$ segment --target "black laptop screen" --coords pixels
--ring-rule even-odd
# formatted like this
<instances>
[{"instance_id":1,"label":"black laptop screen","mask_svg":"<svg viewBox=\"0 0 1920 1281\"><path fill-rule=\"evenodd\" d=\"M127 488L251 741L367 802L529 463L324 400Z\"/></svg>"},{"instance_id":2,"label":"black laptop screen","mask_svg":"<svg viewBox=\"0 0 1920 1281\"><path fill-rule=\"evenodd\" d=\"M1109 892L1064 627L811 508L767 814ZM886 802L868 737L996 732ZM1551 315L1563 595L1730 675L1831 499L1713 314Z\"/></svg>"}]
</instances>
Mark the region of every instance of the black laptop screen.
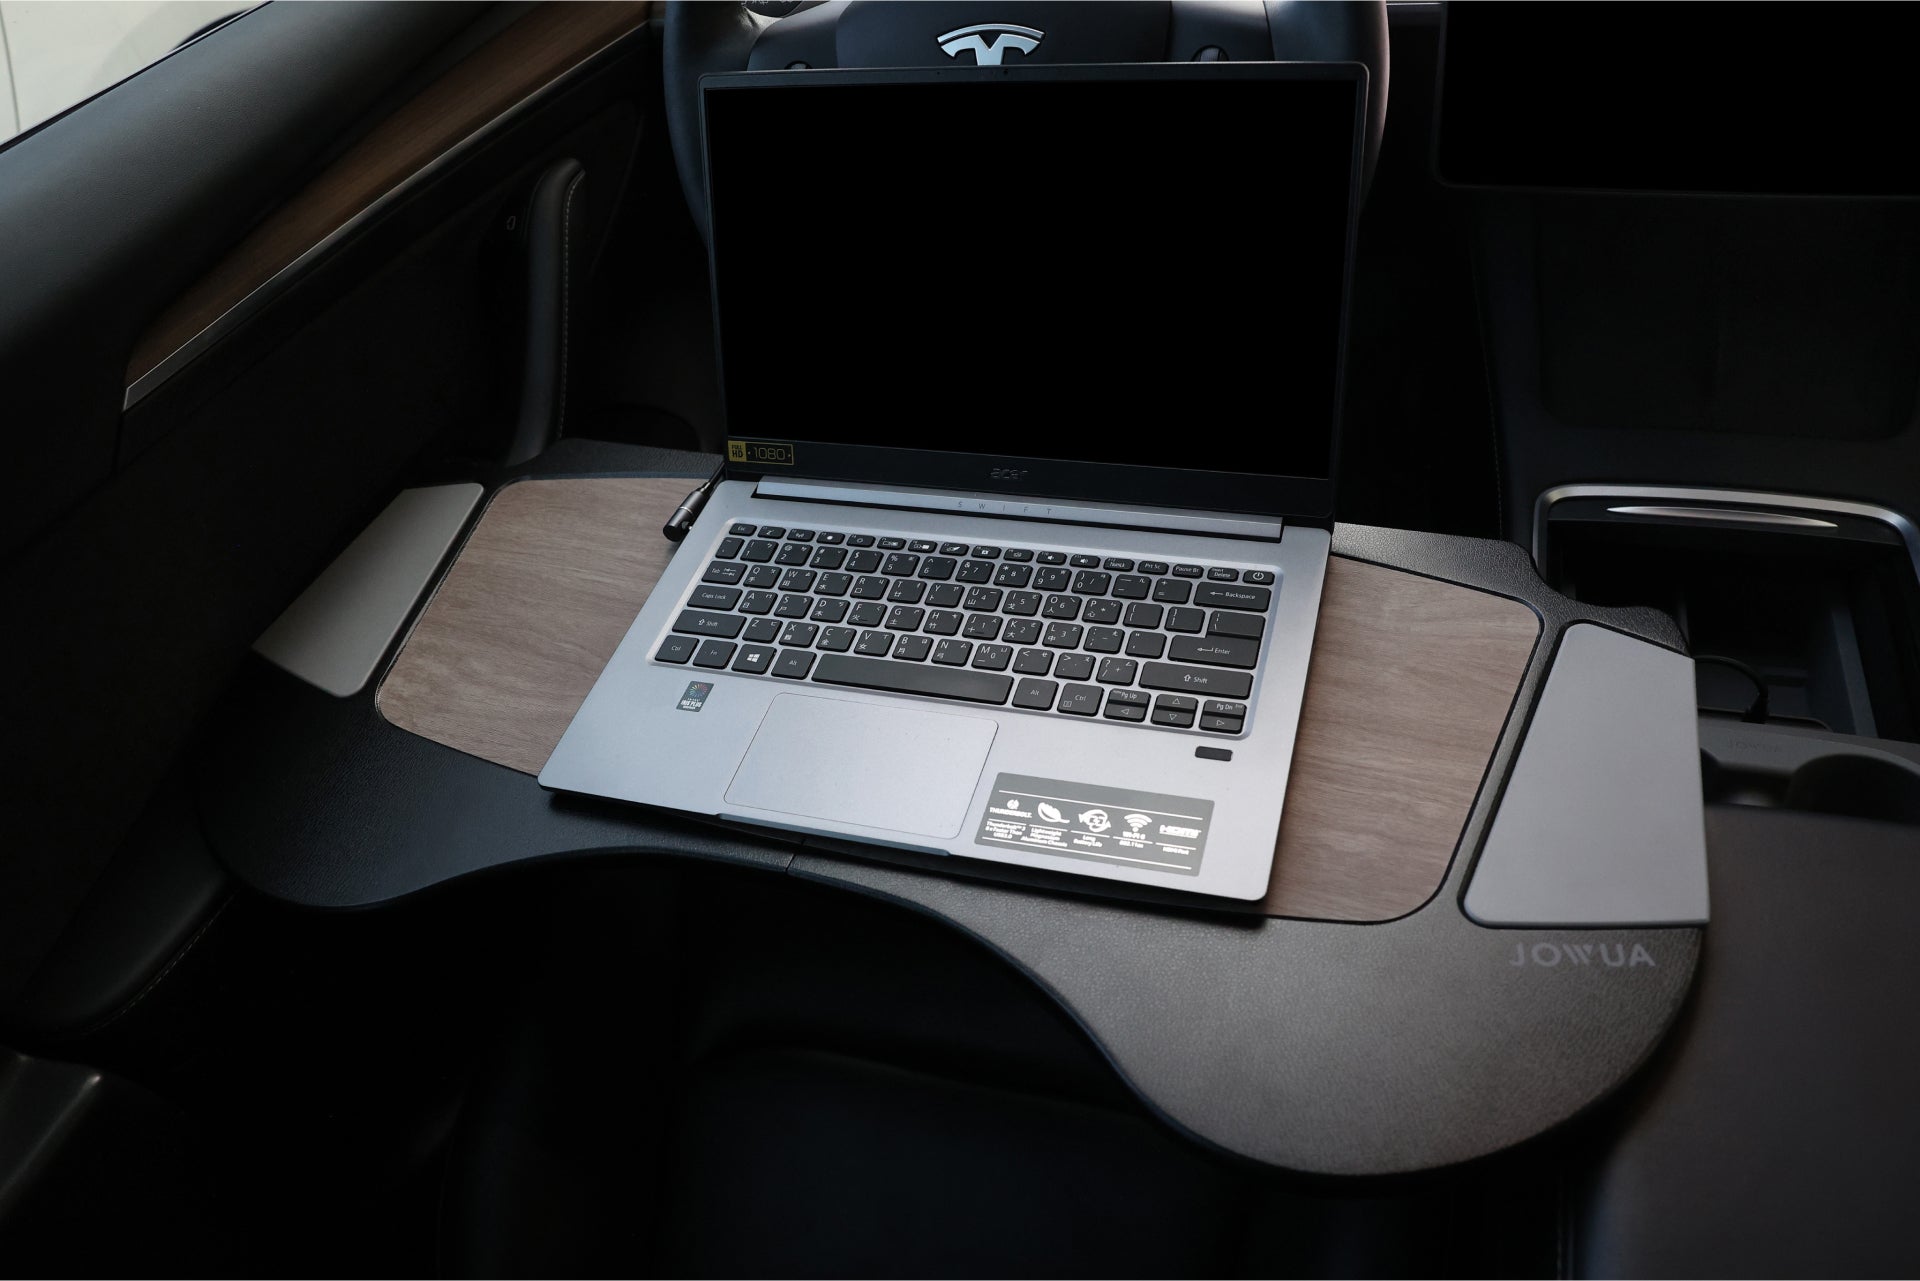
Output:
<instances>
[{"instance_id":1,"label":"black laptop screen","mask_svg":"<svg viewBox=\"0 0 1920 1281\"><path fill-rule=\"evenodd\" d=\"M1209 77L1034 80L1012 77L840 84L829 71L766 88L708 87L705 102L716 301L729 435L1318 479L1331 475L1358 86L1354 79Z\"/></svg>"}]
</instances>

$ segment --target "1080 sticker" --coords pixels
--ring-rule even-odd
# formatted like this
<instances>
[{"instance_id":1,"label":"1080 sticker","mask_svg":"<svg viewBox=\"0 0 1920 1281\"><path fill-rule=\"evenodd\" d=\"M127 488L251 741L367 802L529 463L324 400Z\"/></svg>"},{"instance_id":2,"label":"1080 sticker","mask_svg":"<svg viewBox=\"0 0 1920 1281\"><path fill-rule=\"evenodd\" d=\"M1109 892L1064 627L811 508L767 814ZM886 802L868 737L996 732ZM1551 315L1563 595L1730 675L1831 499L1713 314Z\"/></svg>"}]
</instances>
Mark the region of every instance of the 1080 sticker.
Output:
<instances>
[{"instance_id":1,"label":"1080 sticker","mask_svg":"<svg viewBox=\"0 0 1920 1281\"><path fill-rule=\"evenodd\" d=\"M1185 875L1198 875L1214 806L1211 801L1001 773L996 780L973 843L998 847L1012 847L1055 855Z\"/></svg>"}]
</instances>

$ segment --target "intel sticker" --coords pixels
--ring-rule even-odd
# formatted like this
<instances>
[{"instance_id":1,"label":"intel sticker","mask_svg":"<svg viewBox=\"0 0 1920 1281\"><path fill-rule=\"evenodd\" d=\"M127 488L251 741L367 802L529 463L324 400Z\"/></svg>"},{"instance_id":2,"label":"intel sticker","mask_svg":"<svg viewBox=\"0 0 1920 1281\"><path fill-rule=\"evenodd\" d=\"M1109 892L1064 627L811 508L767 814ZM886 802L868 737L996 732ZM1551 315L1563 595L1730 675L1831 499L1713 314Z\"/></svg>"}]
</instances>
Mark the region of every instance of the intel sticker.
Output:
<instances>
[{"instance_id":1,"label":"intel sticker","mask_svg":"<svg viewBox=\"0 0 1920 1281\"><path fill-rule=\"evenodd\" d=\"M975 839L976 844L1024 849L1056 855L1185 875L1198 874L1213 808L1211 801L1008 774L998 774Z\"/></svg>"},{"instance_id":2,"label":"intel sticker","mask_svg":"<svg viewBox=\"0 0 1920 1281\"><path fill-rule=\"evenodd\" d=\"M699 712L702 708L713 687L711 682L694 681L689 683L678 704L680 710Z\"/></svg>"}]
</instances>

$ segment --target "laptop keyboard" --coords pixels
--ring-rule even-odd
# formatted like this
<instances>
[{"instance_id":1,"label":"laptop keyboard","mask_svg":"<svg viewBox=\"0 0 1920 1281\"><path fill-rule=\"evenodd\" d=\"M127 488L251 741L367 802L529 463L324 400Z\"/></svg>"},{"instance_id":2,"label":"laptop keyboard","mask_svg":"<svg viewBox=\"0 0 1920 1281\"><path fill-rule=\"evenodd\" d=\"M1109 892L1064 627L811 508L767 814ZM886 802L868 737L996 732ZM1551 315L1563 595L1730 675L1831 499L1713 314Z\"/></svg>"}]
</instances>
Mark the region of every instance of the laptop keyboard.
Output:
<instances>
[{"instance_id":1,"label":"laptop keyboard","mask_svg":"<svg viewBox=\"0 0 1920 1281\"><path fill-rule=\"evenodd\" d=\"M653 657L660 663L1022 709L1034 712L1226 735L1242 733L1277 578L1270 568L1133 559L1085 551L972 544L896 535L739 524L732 524Z\"/></svg>"}]
</instances>

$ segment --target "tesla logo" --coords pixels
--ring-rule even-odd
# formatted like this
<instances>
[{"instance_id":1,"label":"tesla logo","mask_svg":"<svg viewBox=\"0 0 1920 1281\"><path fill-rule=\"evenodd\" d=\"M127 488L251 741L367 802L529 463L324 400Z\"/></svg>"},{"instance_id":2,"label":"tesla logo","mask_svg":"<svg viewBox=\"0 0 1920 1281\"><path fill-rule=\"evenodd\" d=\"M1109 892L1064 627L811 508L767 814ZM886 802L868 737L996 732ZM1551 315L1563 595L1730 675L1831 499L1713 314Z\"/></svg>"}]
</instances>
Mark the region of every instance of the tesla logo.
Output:
<instances>
[{"instance_id":1,"label":"tesla logo","mask_svg":"<svg viewBox=\"0 0 1920 1281\"><path fill-rule=\"evenodd\" d=\"M956 58L964 51L972 50L978 66L997 66L1002 64L1004 52L1009 47L1029 56L1036 49L1045 34L1038 29L1010 24L987 23L961 27L936 37L940 47L949 57Z\"/></svg>"}]
</instances>

